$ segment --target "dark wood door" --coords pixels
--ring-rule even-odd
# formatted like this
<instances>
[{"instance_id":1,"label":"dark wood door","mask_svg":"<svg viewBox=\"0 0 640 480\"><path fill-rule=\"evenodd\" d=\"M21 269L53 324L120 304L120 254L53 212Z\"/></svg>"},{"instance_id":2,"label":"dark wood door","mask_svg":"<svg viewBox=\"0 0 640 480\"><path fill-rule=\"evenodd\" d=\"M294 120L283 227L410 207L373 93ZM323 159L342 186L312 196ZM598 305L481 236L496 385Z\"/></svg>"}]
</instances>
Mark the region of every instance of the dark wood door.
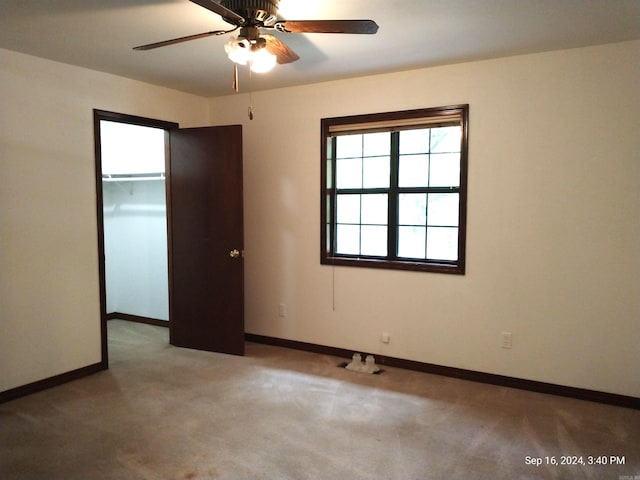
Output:
<instances>
[{"instance_id":1,"label":"dark wood door","mask_svg":"<svg viewBox=\"0 0 640 480\"><path fill-rule=\"evenodd\" d=\"M244 355L243 225L242 160L242 126L225 126L170 130L170 149L168 199L169 203L170 299L171 322L170 343L177 346L238 355Z\"/></svg>"}]
</instances>

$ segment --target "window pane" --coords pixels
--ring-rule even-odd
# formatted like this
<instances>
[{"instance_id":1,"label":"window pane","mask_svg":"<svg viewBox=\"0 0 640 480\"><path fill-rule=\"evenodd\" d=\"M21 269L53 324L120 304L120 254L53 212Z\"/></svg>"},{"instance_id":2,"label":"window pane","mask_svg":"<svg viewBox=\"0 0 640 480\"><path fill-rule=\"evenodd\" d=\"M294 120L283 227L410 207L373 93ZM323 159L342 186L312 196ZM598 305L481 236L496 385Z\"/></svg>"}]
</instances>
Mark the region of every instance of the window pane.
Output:
<instances>
[{"instance_id":1,"label":"window pane","mask_svg":"<svg viewBox=\"0 0 640 480\"><path fill-rule=\"evenodd\" d=\"M362 157L362 135L345 135L336 137L336 158L345 158Z\"/></svg>"},{"instance_id":2,"label":"window pane","mask_svg":"<svg viewBox=\"0 0 640 480\"><path fill-rule=\"evenodd\" d=\"M422 129L418 130L409 130L401 131L399 143L400 154L425 153L429 152L429 129Z\"/></svg>"},{"instance_id":3,"label":"window pane","mask_svg":"<svg viewBox=\"0 0 640 480\"><path fill-rule=\"evenodd\" d=\"M386 156L387 157L371 157L363 159L363 188L388 188L390 183L390 157Z\"/></svg>"},{"instance_id":4,"label":"window pane","mask_svg":"<svg viewBox=\"0 0 640 480\"><path fill-rule=\"evenodd\" d=\"M399 194L398 210L399 224L402 225L426 225L426 210L427 194Z\"/></svg>"},{"instance_id":5,"label":"window pane","mask_svg":"<svg viewBox=\"0 0 640 480\"><path fill-rule=\"evenodd\" d=\"M387 225L388 221L388 194L366 194L362 196L361 224L368 224Z\"/></svg>"},{"instance_id":6,"label":"window pane","mask_svg":"<svg viewBox=\"0 0 640 480\"><path fill-rule=\"evenodd\" d=\"M331 207L331 195L327 195L326 198L326 205L325 203L326 214L327 218L326 219L327 223L332 221L333 213Z\"/></svg>"},{"instance_id":7,"label":"window pane","mask_svg":"<svg viewBox=\"0 0 640 480\"><path fill-rule=\"evenodd\" d=\"M459 194L428 194L428 226L458 226L459 210Z\"/></svg>"},{"instance_id":8,"label":"window pane","mask_svg":"<svg viewBox=\"0 0 640 480\"><path fill-rule=\"evenodd\" d=\"M431 128L431 153L454 152L460 152L461 144L461 126L452 126L450 127Z\"/></svg>"},{"instance_id":9,"label":"window pane","mask_svg":"<svg viewBox=\"0 0 640 480\"><path fill-rule=\"evenodd\" d=\"M360 195L338 195L336 207L336 221L339 223L360 223Z\"/></svg>"},{"instance_id":10,"label":"window pane","mask_svg":"<svg viewBox=\"0 0 640 480\"><path fill-rule=\"evenodd\" d=\"M327 251L330 251L331 247L332 249L331 236L331 226L332 225L328 224L326 226L326 245Z\"/></svg>"},{"instance_id":11,"label":"window pane","mask_svg":"<svg viewBox=\"0 0 640 480\"><path fill-rule=\"evenodd\" d=\"M363 137L364 148L363 153L364 156L386 156L390 155L391 142L390 137L390 132L383 132L377 133L364 134Z\"/></svg>"},{"instance_id":12,"label":"window pane","mask_svg":"<svg viewBox=\"0 0 640 480\"><path fill-rule=\"evenodd\" d=\"M430 158L429 186L449 186L458 187L460 183L460 153L454 153L452 154L432 154Z\"/></svg>"},{"instance_id":13,"label":"window pane","mask_svg":"<svg viewBox=\"0 0 640 480\"><path fill-rule=\"evenodd\" d=\"M358 255L360 252L360 226L356 225L342 225L338 224L336 227L336 253L343 254L351 254Z\"/></svg>"},{"instance_id":14,"label":"window pane","mask_svg":"<svg viewBox=\"0 0 640 480\"><path fill-rule=\"evenodd\" d=\"M435 260L457 260L458 258L457 250L458 236L458 228L434 227L429 227L427 234L427 258Z\"/></svg>"},{"instance_id":15,"label":"window pane","mask_svg":"<svg viewBox=\"0 0 640 480\"><path fill-rule=\"evenodd\" d=\"M336 186L338 189L345 188L362 188L362 158L354 158L352 159L341 159L336 161Z\"/></svg>"},{"instance_id":16,"label":"window pane","mask_svg":"<svg viewBox=\"0 0 640 480\"><path fill-rule=\"evenodd\" d=\"M361 250L361 254L365 255L380 256L387 256L387 230L386 226L362 226Z\"/></svg>"},{"instance_id":17,"label":"window pane","mask_svg":"<svg viewBox=\"0 0 640 480\"><path fill-rule=\"evenodd\" d=\"M399 161L399 172L398 187L419 187L428 185L429 164L428 155L401 155Z\"/></svg>"},{"instance_id":18,"label":"window pane","mask_svg":"<svg viewBox=\"0 0 640 480\"><path fill-rule=\"evenodd\" d=\"M398 250L397 255L400 257L425 259L425 241L426 227L413 227L401 226L398 230Z\"/></svg>"},{"instance_id":19,"label":"window pane","mask_svg":"<svg viewBox=\"0 0 640 480\"><path fill-rule=\"evenodd\" d=\"M337 223L345 223L360 224L360 195L348 194L350 195L337 195L337 208L336 219Z\"/></svg>"}]
</instances>

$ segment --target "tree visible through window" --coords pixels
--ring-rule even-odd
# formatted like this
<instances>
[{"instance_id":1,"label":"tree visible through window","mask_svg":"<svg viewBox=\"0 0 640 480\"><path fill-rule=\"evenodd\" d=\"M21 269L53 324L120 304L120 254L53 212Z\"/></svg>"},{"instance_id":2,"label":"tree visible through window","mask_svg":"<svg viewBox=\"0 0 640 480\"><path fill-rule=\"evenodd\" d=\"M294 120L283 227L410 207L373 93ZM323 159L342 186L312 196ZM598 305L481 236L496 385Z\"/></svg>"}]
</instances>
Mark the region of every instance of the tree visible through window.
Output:
<instances>
[{"instance_id":1,"label":"tree visible through window","mask_svg":"<svg viewBox=\"0 0 640 480\"><path fill-rule=\"evenodd\" d=\"M348 265L464 273L465 253L466 180L468 121L468 105L455 106L371 115L322 119L322 242L321 263Z\"/></svg>"}]
</instances>

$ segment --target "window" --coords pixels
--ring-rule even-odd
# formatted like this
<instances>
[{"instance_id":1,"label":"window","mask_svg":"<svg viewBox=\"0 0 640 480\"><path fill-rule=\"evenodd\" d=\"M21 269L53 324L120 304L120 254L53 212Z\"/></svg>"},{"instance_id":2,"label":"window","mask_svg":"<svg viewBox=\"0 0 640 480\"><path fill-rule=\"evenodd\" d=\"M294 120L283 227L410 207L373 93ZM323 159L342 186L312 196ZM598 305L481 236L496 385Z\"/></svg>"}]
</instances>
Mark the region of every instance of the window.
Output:
<instances>
[{"instance_id":1,"label":"window","mask_svg":"<svg viewBox=\"0 0 640 480\"><path fill-rule=\"evenodd\" d=\"M378 114L322 119L321 170L321 263L325 264L417 270L464 274L465 259L468 105L453 106Z\"/></svg>"}]
</instances>

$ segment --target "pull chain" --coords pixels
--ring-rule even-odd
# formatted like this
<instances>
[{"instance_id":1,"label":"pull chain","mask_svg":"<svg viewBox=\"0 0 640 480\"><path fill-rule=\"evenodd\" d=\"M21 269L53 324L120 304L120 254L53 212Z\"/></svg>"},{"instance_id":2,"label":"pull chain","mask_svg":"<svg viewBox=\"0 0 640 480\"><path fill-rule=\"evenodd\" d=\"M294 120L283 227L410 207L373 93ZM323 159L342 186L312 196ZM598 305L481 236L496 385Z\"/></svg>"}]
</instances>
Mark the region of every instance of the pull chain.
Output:
<instances>
[{"instance_id":1,"label":"pull chain","mask_svg":"<svg viewBox=\"0 0 640 480\"><path fill-rule=\"evenodd\" d=\"M238 93L239 89L238 72L237 64L235 62L234 64L234 68L233 85L233 89L235 93Z\"/></svg>"},{"instance_id":2,"label":"pull chain","mask_svg":"<svg viewBox=\"0 0 640 480\"><path fill-rule=\"evenodd\" d=\"M253 113L252 104L253 103L252 96L252 77L251 62L248 62L249 68L249 99L248 116L251 121L254 117Z\"/></svg>"},{"instance_id":3,"label":"pull chain","mask_svg":"<svg viewBox=\"0 0 640 480\"><path fill-rule=\"evenodd\" d=\"M254 117L252 103L253 105L252 90L252 72L250 68L251 64L249 61L249 97L248 116L251 121ZM233 90L237 94L239 90L238 71L237 64L234 63Z\"/></svg>"}]
</instances>

